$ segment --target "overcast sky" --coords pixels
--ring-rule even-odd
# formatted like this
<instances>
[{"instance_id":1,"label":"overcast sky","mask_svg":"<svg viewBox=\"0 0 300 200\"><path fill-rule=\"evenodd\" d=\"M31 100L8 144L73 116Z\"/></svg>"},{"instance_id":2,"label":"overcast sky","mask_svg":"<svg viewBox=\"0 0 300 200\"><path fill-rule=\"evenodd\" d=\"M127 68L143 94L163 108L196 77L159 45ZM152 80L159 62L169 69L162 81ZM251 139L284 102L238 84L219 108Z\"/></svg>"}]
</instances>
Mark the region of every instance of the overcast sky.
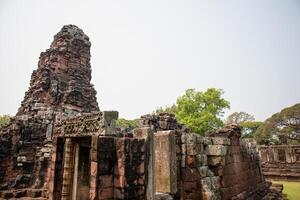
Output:
<instances>
[{"instance_id":1,"label":"overcast sky","mask_svg":"<svg viewBox=\"0 0 300 200\"><path fill-rule=\"evenodd\" d=\"M263 120L283 108L300 102L300 1L294 0L238 0L234 1L194 0L169 1L159 0L144 1L140 0L72 1L53 0L49 1L33 0L0 0L0 87L1 95L0 114L15 114L28 88L32 71L37 68L38 58L41 52L49 48L55 34L66 24L74 24L80 27L90 38L92 45L91 51L92 81L98 93L97 97L101 110L118 110L121 117L136 118L161 106L170 105L190 87L202 91L210 87L222 88L225 92L224 97L231 102L231 108L226 114L236 111L244 111L254 115L257 120Z\"/></svg>"}]
</instances>

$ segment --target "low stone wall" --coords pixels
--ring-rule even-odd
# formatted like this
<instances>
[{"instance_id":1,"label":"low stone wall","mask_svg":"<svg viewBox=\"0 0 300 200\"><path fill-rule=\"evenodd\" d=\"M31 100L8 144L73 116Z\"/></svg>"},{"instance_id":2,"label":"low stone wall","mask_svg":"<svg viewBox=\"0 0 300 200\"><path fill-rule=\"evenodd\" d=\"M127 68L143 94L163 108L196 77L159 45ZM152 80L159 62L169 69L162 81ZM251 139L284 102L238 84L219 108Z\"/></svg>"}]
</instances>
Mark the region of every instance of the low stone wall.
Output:
<instances>
[{"instance_id":1,"label":"low stone wall","mask_svg":"<svg viewBox=\"0 0 300 200\"><path fill-rule=\"evenodd\" d=\"M182 152L182 163L181 168L182 174L181 178L183 187L181 198L186 199L248 199L252 198L257 199L261 199L266 195L267 189L264 183L264 180L260 170L258 155L254 141L240 141L240 130L235 127L227 128L226 132L222 132L223 130L209 137L202 137L199 135L191 133L186 133L182 135L182 142L181 146Z\"/></svg>"},{"instance_id":2,"label":"low stone wall","mask_svg":"<svg viewBox=\"0 0 300 200\"><path fill-rule=\"evenodd\" d=\"M209 135L209 137L203 137L198 134L192 133L184 126L178 124L172 115L163 113L157 116L143 115L141 125L148 126L154 131L155 145L155 162L156 190L157 194L156 199L181 199L204 200L220 199L224 200L231 199L282 199L280 192L270 189L271 184L266 182L261 172L260 163L257 148L254 140L240 140L241 130L239 126L235 125L231 125Z\"/></svg>"},{"instance_id":3,"label":"low stone wall","mask_svg":"<svg viewBox=\"0 0 300 200\"><path fill-rule=\"evenodd\" d=\"M258 153L256 149L256 145L254 140L240 140L241 131L238 126L232 125L233 126L228 126L214 134L211 134L212 145L208 145L206 152L208 156L208 164L210 168L214 173L216 175L220 177L220 190L222 199L251 199L249 198L258 199L262 199L266 195L265 191L264 179L261 172Z\"/></svg>"},{"instance_id":4,"label":"low stone wall","mask_svg":"<svg viewBox=\"0 0 300 200\"><path fill-rule=\"evenodd\" d=\"M271 145L269 146L259 146L259 155L260 153L262 171L264 175L266 178L275 179L289 179L300 180L300 145Z\"/></svg>"}]
</instances>

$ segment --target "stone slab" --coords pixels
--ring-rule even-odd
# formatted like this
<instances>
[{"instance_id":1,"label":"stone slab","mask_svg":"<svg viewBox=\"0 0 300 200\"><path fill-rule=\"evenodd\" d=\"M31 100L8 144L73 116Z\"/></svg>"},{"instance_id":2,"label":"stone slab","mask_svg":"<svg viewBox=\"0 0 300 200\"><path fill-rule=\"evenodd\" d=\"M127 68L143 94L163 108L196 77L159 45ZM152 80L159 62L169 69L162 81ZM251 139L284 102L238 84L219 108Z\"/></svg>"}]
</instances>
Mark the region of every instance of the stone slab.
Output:
<instances>
[{"instance_id":1,"label":"stone slab","mask_svg":"<svg viewBox=\"0 0 300 200\"><path fill-rule=\"evenodd\" d=\"M176 152L176 143L175 132L173 131L158 131L155 135L154 139L155 153L155 163L156 185L156 192L175 194L177 191L177 179Z\"/></svg>"}]
</instances>

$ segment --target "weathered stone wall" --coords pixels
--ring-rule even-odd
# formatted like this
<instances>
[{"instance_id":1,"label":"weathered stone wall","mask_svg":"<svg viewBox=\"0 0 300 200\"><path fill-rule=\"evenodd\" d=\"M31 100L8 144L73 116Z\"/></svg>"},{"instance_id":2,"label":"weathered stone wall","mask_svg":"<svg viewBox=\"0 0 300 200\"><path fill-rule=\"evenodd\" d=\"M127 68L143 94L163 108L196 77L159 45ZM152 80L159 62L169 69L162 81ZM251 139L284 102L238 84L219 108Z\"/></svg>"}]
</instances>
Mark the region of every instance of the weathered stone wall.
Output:
<instances>
[{"instance_id":1,"label":"weathered stone wall","mask_svg":"<svg viewBox=\"0 0 300 200\"><path fill-rule=\"evenodd\" d=\"M192 133L184 126L177 123L174 116L164 113L157 116L149 115L141 117L141 126L149 126L155 133L155 163L156 183L157 199L191 199L195 200L218 199L281 199L281 194L270 189L270 184L265 181L262 175L260 166L258 153L254 140L240 140L241 132L240 127L234 125L228 126L221 130L210 134L209 137L203 137L198 134ZM176 154L176 164L174 164L175 156Z\"/></svg>"},{"instance_id":2,"label":"weathered stone wall","mask_svg":"<svg viewBox=\"0 0 300 200\"><path fill-rule=\"evenodd\" d=\"M98 150L98 185L97 189L98 195L98 199L145 199L145 187L146 189L145 180L145 140L142 139L130 138L99 137Z\"/></svg>"},{"instance_id":3,"label":"weathered stone wall","mask_svg":"<svg viewBox=\"0 0 300 200\"><path fill-rule=\"evenodd\" d=\"M300 145L271 145L269 146L259 146L259 152L261 160L262 171L264 175L266 178L275 179L293 179L300 180Z\"/></svg>"},{"instance_id":4,"label":"weathered stone wall","mask_svg":"<svg viewBox=\"0 0 300 200\"><path fill-rule=\"evenodd\" d=\"M233 198L238 199L261 199L265 196L267 192L261 172L258 153L256 149L256 145L254 140L240 140L241 128L235 125L231 125L215 133L209 135L212 142L212 144L207 146L206 151L208 158L208 163L209 167L220 179L220 190L222 199L229 199Z\"/></svg>"}]
</instances>

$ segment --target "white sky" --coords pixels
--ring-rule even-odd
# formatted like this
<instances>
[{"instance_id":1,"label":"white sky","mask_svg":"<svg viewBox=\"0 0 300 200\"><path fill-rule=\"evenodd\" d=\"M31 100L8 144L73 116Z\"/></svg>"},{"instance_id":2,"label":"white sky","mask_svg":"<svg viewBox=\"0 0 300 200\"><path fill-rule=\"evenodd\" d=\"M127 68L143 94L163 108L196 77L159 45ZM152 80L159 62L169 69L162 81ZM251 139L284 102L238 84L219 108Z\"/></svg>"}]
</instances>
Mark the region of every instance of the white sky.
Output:
<instances>
[{"instance_id":1,"label":"white sky","mask_svg":"<svg viewBox=\"0 0 300 200\"><path fill-rule=\"evenodd\" d=\"M92 81L98 93L97 97L101 110L118 110L121 116L131 119L153 111L160 106L170 105L189 88L204 90L210 87L222 88L225 92L224 97L231 102L231 109L227 114L236 111L244 111L254 115L257 120L263 120L285 107L300 102L300 1L294 0L235 0L218 1L210 0L187 0L177 1L173 0L129 1L120 0L100 1L69 1L53 0L49 1L33 0L0 0L0 87L1 95L0 114L15 114L28 88L32 71L37 68L39 53L49 48L55 34L66 24L75 24L84 30L92 42Z\"/></svg>"}]
</instances>

